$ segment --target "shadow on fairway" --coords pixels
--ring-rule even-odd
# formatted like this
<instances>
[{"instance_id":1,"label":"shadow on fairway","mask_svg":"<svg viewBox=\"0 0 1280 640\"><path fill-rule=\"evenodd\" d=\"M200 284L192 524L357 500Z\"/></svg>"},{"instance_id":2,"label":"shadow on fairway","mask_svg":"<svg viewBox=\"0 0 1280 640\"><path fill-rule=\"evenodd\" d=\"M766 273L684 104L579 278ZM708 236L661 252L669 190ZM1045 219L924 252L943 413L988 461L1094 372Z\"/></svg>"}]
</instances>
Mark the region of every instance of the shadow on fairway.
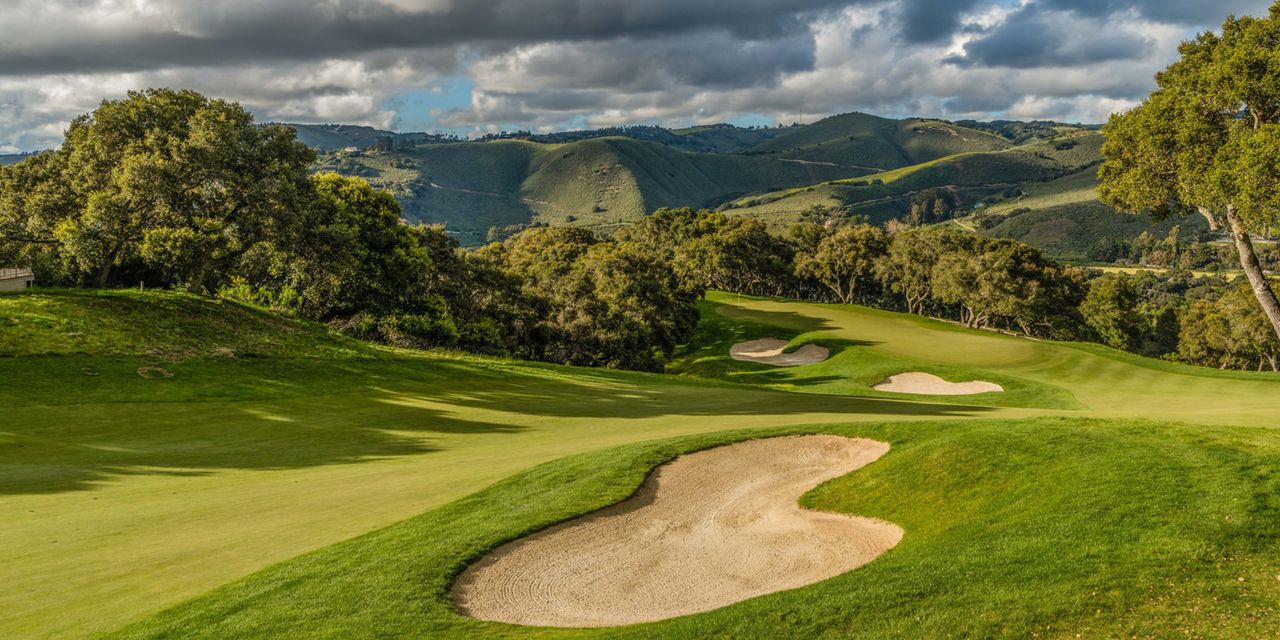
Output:
<instances>
[{"instance_id":1,"label":"shadow on fairway","mask_svg":"<svg viewBox=\"0 0 1280 640\"><path fill-rule=\"evenodd\" d=\"M732 298L712 303L715 312L726 317L772 327L784 328L802 333L833 330L841 328L824 319L815 317L791 311L774 311L734 306Z\"/></svg>"},{"instance_id":2,"label":"shadow on fairway","mask_svg":"<svg viewBox=\"0 0 1280 640\"><path fill-rule=\"evenodd\" d=\"M527 417L622 419L813 414L939 417L975 416L991 410L983 407L884 399L797 394L674 380L663 375L537 366L410 359L342 363L256 362L179 363L175 378L161 382L118 376L86 377L79 368L116 366L109 361L64 361L54 368L70 369L90 400L70 396L64 404L12 407L13 419L0 423L0 495L51 493L88 489L118 477L144 475L198 476L226 469L272 470L361 463L373 460L427 454L441 449L427 434L517 434L533 427L519 424ZM205 378L236 379L227 387L205 386ZM259 399L243 401L236 399L243 389L253 389ZM135 399L129 389L157 390Z\"/></svg>"}]
</instances>

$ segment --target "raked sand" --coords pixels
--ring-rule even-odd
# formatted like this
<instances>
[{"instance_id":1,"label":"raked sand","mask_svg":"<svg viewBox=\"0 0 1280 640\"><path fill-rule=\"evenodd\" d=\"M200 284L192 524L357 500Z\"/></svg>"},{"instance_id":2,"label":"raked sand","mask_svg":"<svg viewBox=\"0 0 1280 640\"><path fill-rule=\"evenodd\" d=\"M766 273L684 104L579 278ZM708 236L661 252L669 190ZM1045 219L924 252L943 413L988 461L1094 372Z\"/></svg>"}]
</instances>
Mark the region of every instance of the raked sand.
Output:
<instances>
[{"instance_id":1,"label":"raked sand","mask_svg":"<svg viewBox=\"0 0 1280 640\"><path fill-rule=\"evenodd\" d=\"M788 345L788 341L771 338L765 338L734 344L730 350L730 357L735 360L761 363L779 366L798 366L817 363L826 360L829 356L829 350L822 346L811 344L804 345L792 353L784 353L784 348Z\"/></svg>"},{"instance_id":2,"label":"raked sand","mask_svg":"<svg viewBox=\"0 0 1280 640\"><path fill-rule=\"evenodd\" d=\"M796 501L819 483L852 472L878 459L890 449L884 442L816 434L748 441L682 456L652 473L638 494L620 503L502 546L467 569L453 586L453 599L463 613L480 619L539 626L600 627L653 621L714 609L757 596L811 584L863 566L897 544L904 534L901 527L870 518L804 510Z\"/></svg>"},{"instance_id":3,"label":"raked sand","mask_svg":"<svg viewBox=\"0 0 1280 640\"><path fill-rule=\"evenodd\" d=\"M902 393L928 395L969 395L994 392L1004 392L1003 387L994 383L983 381L972 381L957 383L953 383L931 374L920 372L911 372L890 376L880 383L874 386L874 390Z\"/></svg>"}]
</instances>

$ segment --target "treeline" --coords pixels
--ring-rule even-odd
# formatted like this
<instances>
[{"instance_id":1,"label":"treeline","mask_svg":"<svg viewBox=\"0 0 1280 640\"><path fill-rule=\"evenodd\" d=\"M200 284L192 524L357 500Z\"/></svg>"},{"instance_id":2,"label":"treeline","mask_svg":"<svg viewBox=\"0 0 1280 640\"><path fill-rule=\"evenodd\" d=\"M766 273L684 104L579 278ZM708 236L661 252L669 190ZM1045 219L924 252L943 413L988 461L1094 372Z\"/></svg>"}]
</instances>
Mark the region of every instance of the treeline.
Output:
<instances>
[{"instance_id":1,"label":"treeline","mask_svg":"<svg viewBox=\"0 0 1280 640\"><path fill-rule=\"evenodd\" d=\"M464 250L440 228L404 225L395 198L358 178L309 173L315 158L288 127L256 126L241 106L184 91L152 90L109 103L73 122L61 148L0 169L0 264L33 266L42 285L172 288L248 301L326 323L340 331L383 343L411 347L442 347L576 365L659 370L697 326L697 302L708 289L769 296L859 304L957 320L970 328L1006 330L1041 338L1091 340L1143 354L1229 368L1276 367L1279 348L1245 289L1216 278L1105 275L1059 266L1026 244L971 235L943 225L888 230L855 220L800 223L779 237L758 220L708 210L663 209L605 239L572 227L535 227L475 251ZM920 199L919 215L946 215L949 202L940 197Z\"/></svg>"},{"instance_id":2,"label":"treeline","mask_svg":"<svg viewBox=\"0 0 1280 640\"><path fill-rule=\"evenodd\" d=\"M679 276L701 287L750 294L868 305L926 315L953 317L970 327L1006 329L1040 337L1068 338L1077 336L1069 316L1064 318L1063 309L1074 311L1085 295L1085 272L1065 269L1044 258L1037 249L1011 240L982 238L947 227L922 227L891 234L884 229L861 222L834 224L801 223L791 228L785 237L772 236L761 221L707 210L663 209L617 234L619 242L636 244L668 263Z\"/></svg>"},{"instance_id":3,"label":"treeline","mask_svg":"<svg viewBox=\"0 0 1280 640\"><path fill-rule=\"evenodd\" d=\"M678 279L667 265L628 245L603 240L577 229L538 229L476 252L465 252L440 229L404 225L395 199L358 178L309 174L315 157L290 127L257 125L241 106L188 91L152 90L107 103L72 123L61 148L0 169L0 264L32 265L42 286L174 288L250 301L327 323L341 331L390 344L419 347L442 346L570 364L656 370L695 329L700 290Z\"/></svg>"},{"instance_id":4,"label":"treeline","mask_svg":"<svg viewBox=\"0 0 1280 640\"><path fill-rule=\"evenodd\" d=\"M666 208L615 235L617 242L634 244L670 266L681 279L704 288L751 294L863 305L955 320L971 328L1003 330L1040 338L1097 342L1147 356L1222 368L1277 368L1280 346L1244 280L1233 282L1222 276L1197 276L1183 268L1166 273L1106 274L1091 269L1063 267L1045 258L1037 249L1013 240L983 238L946 226L903 228L893 233L861 221L797 224L783 237L772 236L759 220L727 216L721 212Z\"/></svg>"}]
</instances>

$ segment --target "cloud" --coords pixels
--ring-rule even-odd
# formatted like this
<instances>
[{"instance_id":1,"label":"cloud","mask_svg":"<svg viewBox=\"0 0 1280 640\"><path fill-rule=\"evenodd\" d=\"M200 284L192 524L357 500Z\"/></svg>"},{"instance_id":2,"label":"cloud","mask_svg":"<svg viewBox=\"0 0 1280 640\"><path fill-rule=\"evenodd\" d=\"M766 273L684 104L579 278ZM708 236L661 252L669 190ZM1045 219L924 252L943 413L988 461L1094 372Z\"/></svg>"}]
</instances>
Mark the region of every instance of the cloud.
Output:
<instances>
[{"instance_id":1,"label":"cloud","mask_svg":"<svg viewBox=\"0 0 1280 640\"><path fill-rule=\"evenodd\" d=\"M432 0L7 0L0 16L0 148L28 150L56 145L69 119L129 90L157 86L187 87L240 101L262 120L335 121L394 128L403 120L466 132L513 126L541 129L638 123L689 124L748 117L790 122L851 110L953 118L1052 117L1070 120L1102 120L1110 110L1131 106L1151 89L1153 74L1175 58L1177 44L1195 30L1217 27L1227 13L1264 14L1268 0L735 0ZM471 89L469 105L465 93L432 106L430 89L460 80Z\"/></svg>"},{"instance_id":2,"label":"cloud","mask_svg":"<svg viewBox=\"0 0 1280 640\"><path fill-rule=\"evenodd\" d=\"M1096 16L1048 9L1043 5L1029 4L1014 12L997 26L964 45L964 55L948 58L949 62L969 66L1034 68L1089 65L1118 60L1140 59L1150 52L1155 43L1147 33L1155 27L1147 23L1118 19L1116 15Z\"/></svg>"}]
</instances>

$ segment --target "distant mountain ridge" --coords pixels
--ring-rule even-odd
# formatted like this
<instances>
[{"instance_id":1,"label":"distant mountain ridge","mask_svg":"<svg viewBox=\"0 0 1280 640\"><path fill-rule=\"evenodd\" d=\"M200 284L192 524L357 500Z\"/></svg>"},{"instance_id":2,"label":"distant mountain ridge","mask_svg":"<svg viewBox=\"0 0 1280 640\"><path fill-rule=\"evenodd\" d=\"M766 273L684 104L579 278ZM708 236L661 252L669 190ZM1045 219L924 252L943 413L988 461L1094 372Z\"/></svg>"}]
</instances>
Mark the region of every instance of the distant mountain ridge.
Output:
<instances>
[{"instance_id":1,"label":"distant mountain ridge","mask_svg":"<svg viewBox=\"0 0 1280 640\"><path fill-rule=\"evenodd\" d=\"M318 151L316 168L364 178L395 195L407 220L443 225L466 246L476 246L535 225L577 225L609 233L662 207L718 208L728 215L758 217L780 233L795 222L854 217L878 223L907 219L923 206L931 206L975 232L1016 237L1073 260L1103 236L1123 240L1142 231L1139 224L1111 224L1112 209L1098 201L1089 176L1101 159L1099 126L1041 121L952 122L923 118L894 119L850 112L803 125L756 127L717 124L676 129L646 125L545 133L505 132L470 141L453 135L393 132L362 125L292 124L300 141ZM25 155L0 156L0 164L20 161ZM986 214L980 227L965 221L973 215Z\"/></svg>"},{"instance_id":2,"label":"distant mountain ridge","mask_svg":"<svg viewBox=\"0 0 1280 640\"><path fill-rule=\"evenodd\" d=\"M945 190L948 210L963 212L1023 190L1022 186L1063 177L1100 162L1101 137L1095 127L1046 122L956 123L919 117L900 120L853 112L789 127L742 127L725 124L676 129L642 126L550 133L506 132L472 140L422 134L399 134L363 127L299 124L299 138L319 150L318 168L363 177L397 196L409 221L442 224L466 245L478 245L530 226L558 224L585 226L607 233L663 206L716 207L731 215L757 216L779 231L798 221L862 215L878 223L907 216L921 195Z\"/></svg>"}]
</instances>

